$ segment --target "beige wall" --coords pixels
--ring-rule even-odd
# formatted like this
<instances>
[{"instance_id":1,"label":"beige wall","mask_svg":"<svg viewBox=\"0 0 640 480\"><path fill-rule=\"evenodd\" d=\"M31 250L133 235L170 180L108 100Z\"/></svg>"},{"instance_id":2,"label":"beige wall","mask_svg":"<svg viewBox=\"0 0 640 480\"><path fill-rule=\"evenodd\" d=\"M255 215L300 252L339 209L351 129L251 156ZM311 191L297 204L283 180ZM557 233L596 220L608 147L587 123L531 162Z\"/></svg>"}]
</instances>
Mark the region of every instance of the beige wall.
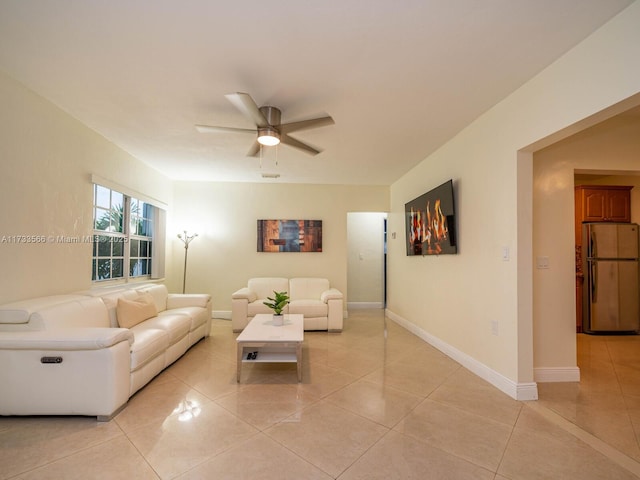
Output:
<instances>
[{"instance_id":1,"label":"beige wall","mask_svg":"<svg viewBox=\"0 0 640 480\"><path fill-rule=\"evenodd\" d=\"M394 314L459 352L460 356L516 388L529 386L533 380L533 313L542 307L533 296L532 152L560 137L569 135L598 119L594 115L639 93L640 85L640 3L636 2L556 62L479 118L445 145L392 185L388 232L404 232L403 203L453 177L457 192L459 255L438 257L406 257L402 235L389 242L388 309ZM569 330L566 322L551 327L543 339L552 341L554 336ZM570 260L556 265L559 272L570 271ZM510 248L510 261L502 261L502 247ZM549 292L551 305L564 293ZM498 335L492 334L492 321L498 322ZM559 245L560 249L570 250L570 246Z\"/></svg>"},{"instance_id":2,"label":"beige wall","mask_svg":"<svg viewBox=\"0 0 640 480\"><path fill-rule=\"evenodd\" d=\"M91 243L69 244L57 243L48 239L46 243L30 244L8 242L6 238L19 235L75 237L92 234L92 193L91 174L95 174L166 203L171 201L171 185L167 178L141 163L62 111L16 82L0 73L0 221L0 242L5 236L5 241L0 244L0 303L38 296L86 289L91 286Z\"/></svg>"},{"instance_id":3,"label":"beige wall","mask_svg":"<svg viewBox=\"0 0 640 480\"><path fill-rule=\"evenodd\" d=\"M640 177L631 175L606 176L601 174L605 170L640 174L640 115L622 115L590 128L534 153L534 198L533 209L534 257L545 256L549 258L549 269L534 269L534 367L568 367L577 365L576 352L575 317L574 192L574 171L600 173L590 181L584 179L578 180L575 184L587 184L636 185L632 193L632 220L637 221L640 216Z\"/></svg>"},{"instance_id":4,"label":"beige wall","mask_svg":"<svg viewBox=\"0 0 640 480\"><path fill-rule=\"evenodd\" d=\"M231 293L247 284L247 278L259 276L320 276L328 278L335 287L347 294L347 212L382 211L389 209L389 187L280 184L259 184L176 182L174 190L174 205L168 244L173 252L173 271L177 273L169 280L173 291L181 291L184 254L184 247L176 238L176 234L186 229L199 234L188 250L187 291L204 291L213 295L213 307L215 312L229 312L231 308ZM318 253L261 253L257 251L257 219L310 219L323 221L323 251Z\"/></svg>"}]
</instances>

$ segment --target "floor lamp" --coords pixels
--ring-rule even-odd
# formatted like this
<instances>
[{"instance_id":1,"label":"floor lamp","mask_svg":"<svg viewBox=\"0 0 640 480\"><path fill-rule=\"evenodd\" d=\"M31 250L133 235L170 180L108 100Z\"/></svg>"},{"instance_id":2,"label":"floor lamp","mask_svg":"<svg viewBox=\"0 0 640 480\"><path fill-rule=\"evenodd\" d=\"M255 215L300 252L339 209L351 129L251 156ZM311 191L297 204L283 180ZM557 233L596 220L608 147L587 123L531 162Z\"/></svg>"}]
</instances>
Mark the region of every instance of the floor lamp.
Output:
<instances>
[{"instance_id":1,"label":"floor lamp","mask_svg":"<svg viewBox=\"0 0 640 480\"><path fill-rule=\"evenodd\" d=\"M177 237L183 242L185 250L184 263L183 287L183 294L185 293L186 283L187 265L187 261L188 249L190 242L199 235L196 233L192 235L188 235L185 229L184 234L178 234Z\"/></svg>"}]
</instances>

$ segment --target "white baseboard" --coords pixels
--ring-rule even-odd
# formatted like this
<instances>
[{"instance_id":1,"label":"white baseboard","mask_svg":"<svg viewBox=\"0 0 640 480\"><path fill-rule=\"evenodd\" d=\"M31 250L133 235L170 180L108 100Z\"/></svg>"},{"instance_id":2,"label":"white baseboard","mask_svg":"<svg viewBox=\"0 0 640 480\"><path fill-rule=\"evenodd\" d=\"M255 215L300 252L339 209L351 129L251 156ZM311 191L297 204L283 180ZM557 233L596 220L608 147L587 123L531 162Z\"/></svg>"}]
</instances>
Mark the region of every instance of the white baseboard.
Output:
<instances>
[{"instance_id":1,"label":"white baseboard","mask_svg":"<svg viewBox=\"0 0 640 480\"><path fill-rule=\"evenodd\" d=\"M542 383L565 382L580 382L580 368L576 366L574 367L548 367L534 368L534 381Z\"/></svg>"},{"instance_id":2,"label":"white baseboard","mask_svg":"<svg viewBox=\"0 0 640 480\"><path fill-rule=\"evenodd\" d=\"M385 312L387 317L394 321L439 350L481 378L485 380L514 399L525 401L538 399L538 391L536 382L526 383L516 383L470 356L429 333L386 308Z\"/></svg>"},{"instance_id":3,"label":"white baseboard","mask_svg":"<svg viewBox=\"0 0 640 480\"><path fill-rule=\"evenodd\" d=\"M380 309L384 308L383 302L348 302L347 304L347 308L350 309Z\"/></svg>"}]
</instances>

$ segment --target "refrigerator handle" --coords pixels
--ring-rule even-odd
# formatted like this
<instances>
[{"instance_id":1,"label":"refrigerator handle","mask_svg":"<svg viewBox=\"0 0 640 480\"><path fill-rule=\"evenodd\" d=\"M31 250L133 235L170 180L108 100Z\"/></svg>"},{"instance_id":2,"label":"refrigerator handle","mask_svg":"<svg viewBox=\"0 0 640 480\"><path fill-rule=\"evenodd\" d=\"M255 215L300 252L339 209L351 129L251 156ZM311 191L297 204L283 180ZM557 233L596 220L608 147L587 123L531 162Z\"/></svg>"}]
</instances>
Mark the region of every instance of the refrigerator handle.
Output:
<instances>
[{"instance_id":1,"label":"refrigerator handle","mask_svg":"<svg viewBox=\"0 0 640 480\"><path fill-rule=\"evenodd\" d=\"M590 237L589 241L590 241L589 255L594 258L597 258L597 243L595 233L592 228L591 230L590 228Z\"/></svg>"},{"instance_id":2,"label":"refrigerator handle","mask_svg":"<svg viewBox=\"0 0 640 480\"><path fill-rule=\"evenodd\" d=\"M598 271L597 262L590 262L591 268L591 303L593 303L597 302L597 281Z\"/></svg>"}]
</instances>

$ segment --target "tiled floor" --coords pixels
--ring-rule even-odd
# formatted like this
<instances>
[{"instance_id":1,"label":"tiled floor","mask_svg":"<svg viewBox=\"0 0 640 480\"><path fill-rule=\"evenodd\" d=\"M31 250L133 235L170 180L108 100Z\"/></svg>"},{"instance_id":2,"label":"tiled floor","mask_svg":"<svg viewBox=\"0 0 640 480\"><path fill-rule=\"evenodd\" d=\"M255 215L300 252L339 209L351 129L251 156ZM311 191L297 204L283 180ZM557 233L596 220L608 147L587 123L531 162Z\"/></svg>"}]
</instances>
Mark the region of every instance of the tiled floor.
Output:
<instances>
[{"instance_id":1,"label":"tiled floor","mask_svg":"<svg viewBox=\"0 0 640 480\"><path fill-rule=\"evenodd\" d=\"M579 337L583 384L540 385L540 402L516 402L391 321L385 321L382 310L351 310L343 334L305 333L303 383L297 384L295 365L245 364L240 385L235 382L235 336L228 321L215 320L211 337L202 341L132 398L124 411L109 423L98 423L92 418L56 417L0 418L0 479L169 479L433 479L635 479L631 471L640 472L640 453L634 427L640 429L640 380L633 377L640 371L639 338Z\"/></svg>"},{"instance_id":2,"label":"tiled floor","mask_svg":"<svg viewBox=\"0 0 640 480\"><path fill-rule=\"evenodd\" d=\"M539 404L559 414L585 431L590 433L607 443L637 462L640 462L640 336L599 336L579 334L577 338L578 362L581 374L581 383L557 383L539 384Z\"/></svg>"}]
</instances>

